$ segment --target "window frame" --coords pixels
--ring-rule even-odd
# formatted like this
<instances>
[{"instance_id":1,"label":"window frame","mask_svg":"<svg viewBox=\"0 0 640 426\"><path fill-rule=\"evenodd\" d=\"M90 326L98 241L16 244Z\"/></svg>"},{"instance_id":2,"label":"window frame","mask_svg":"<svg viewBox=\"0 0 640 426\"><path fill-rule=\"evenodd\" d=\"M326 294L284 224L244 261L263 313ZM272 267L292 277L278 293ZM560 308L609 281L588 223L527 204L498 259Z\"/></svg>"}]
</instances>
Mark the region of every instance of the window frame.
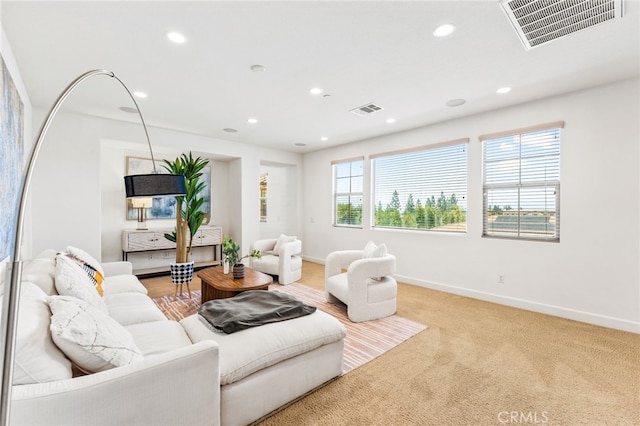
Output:
<instances>
[{"instance_id":1,"label":"window frame","mask_svg":"<svg viewBox=\"0 0 640 426\"><path fill-rule=\"evenodd\" d=\"M445 196L445 200L449 200L452 195L463 198L465 205L468 201L469 183L469 147L470 138L462 138L454 140L404 149L400 150L374 154L370 156L371 162L371 207L372 211L370 219L372 229L400 231L404 232L409 231L440 233L455 235L466 235L468 231L467 225L468 211L468 204L460 210L465 220L429 227L422 227L418 226L414 227L402 226L382 225L376 224L376 216L378 209L376 197L376 160L381 158L395 156L405 154L412 154L459 146L464 146L464 190L464 194L454 193ZM464 223L464 229L454 229L456 223ZM418 188L407 195L407 200L410 194L413 200L414 192L418 192L422 188ZM427 209L427 200L420 200L425 202L424 208ZM449 229L445 228L446 225L454 225ZM416 202L421 198L417 198L412 201Z\"/></svg>"},{"instance_id":2,"label":"window frame","mask_svg":"<svg viewBox=\"0 0 640 426\"><path fill-rule=\"evenodd\" d=\"M331 161L332 171L332 182L333 186L332 193L332 225L335 227L358 228L363 228L362 211L364 204L364 156L357 157L340 160ZM338 209L339 205L338 201L339 197L346 197L350 200L349 204L351 204L351 197L359 197L361 201L360 223L351 224L347 223L338 223ZM349 192L337 192L339 178L337 172L337 165L349 163ZM360 177L362 182L361 184L362 190L360 191L351 191L352 179ZM362 175L356 175L352 174L353 167L351 163L360 162L362 163Z\"/></svg>"},{"instance_id":3,"label":"window frame","mask_svg":"<svg viewBox=\"0 0 640 426\"><path fill-rule=\"evenodd\" d=\"M261 223L266 223L268 218L268 213L267 215L268 209L267 199L268 185L268 173L261 173L259 180L259 215Z\"/></svg>"},{"instance_id":4,"label":"window frame","mask_svg":"<svg viewBox=\"0 0 640 426\"><path fill-rule=\"evenodd\" d=\"M559 121L480 136L479 139L482 144L482 169L483 203L482 237L491 238L515 240L549 242L560 242L561 207L560 209L561 177L560 173L561 161L562 133L564 122ZM522 166L523 158L522 151L523 137L545 131L557 133L558 145L557 161L558 179L527 181L522 182ZM536 232L526 232L521 228L523 213L526 209L521 208L521 203L523 190L542 189L545 193L549 188L553 188L555 208L553 212L554 223L553 236L543 233L535 237ZM487 143L501 141L506 138L517 138L518 150L518 182L506 182L487 184ZM516 199L517 205L514 211L516 218L516 230L515 234L499 233L488 229L489 215L489 192L498 190L517 191ZM544 210L543 214L547 217L551 217L548 212Z\"/></svg>"}]
</instances>

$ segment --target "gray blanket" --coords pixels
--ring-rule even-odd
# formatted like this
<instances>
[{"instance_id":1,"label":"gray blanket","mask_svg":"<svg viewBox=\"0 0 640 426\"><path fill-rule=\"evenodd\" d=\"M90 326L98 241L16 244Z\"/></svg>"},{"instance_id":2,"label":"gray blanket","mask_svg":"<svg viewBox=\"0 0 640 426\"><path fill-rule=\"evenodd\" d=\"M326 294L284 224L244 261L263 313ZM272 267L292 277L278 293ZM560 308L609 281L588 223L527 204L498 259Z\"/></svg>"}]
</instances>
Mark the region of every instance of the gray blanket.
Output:
<instances>
[{"instance_id":1,"label":"gray blanket","mask_svg":"<svg viewBox=\"0 0 640 426\"><path fill-rule=\"evenodd\" d=\"M198 314L215 329L230 334L248 328L305 316L315 312L316 308L305 304L291 295L276 291L253 290L243 292L231 298L213 300L205 302L198 310Z\"/></svg>"}]
</instances>

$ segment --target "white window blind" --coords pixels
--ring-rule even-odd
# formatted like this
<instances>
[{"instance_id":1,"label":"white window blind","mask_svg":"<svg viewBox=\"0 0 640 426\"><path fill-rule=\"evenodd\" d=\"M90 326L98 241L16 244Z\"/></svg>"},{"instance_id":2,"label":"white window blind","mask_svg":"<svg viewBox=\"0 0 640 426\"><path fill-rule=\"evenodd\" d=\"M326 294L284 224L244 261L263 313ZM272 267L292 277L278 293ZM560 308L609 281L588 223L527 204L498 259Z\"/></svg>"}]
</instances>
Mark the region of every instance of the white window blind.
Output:
<instances>
[{"instance_id":1,"label":"white window blind","mask_svg":"<svg viewBox=\"0 0 640 426\"><path fill-rule=\"evenodd\" d=\"M458 232L466 232L467 194L467 156L468 138L441 144L402 151L373 155L373 159L374 213L373 227L396 228Z\"/></svg>"},{"instance_id":2,"label":"white window blind","mask_svg":"<svg viewBox=\"0 0 640 426\"><path fill-rule=\"evenodd\" d=\"M335 226L362 226L363 188L363 169L364 157L333 162L334 188L334 218L333 222Z\"/></svg>"},{"instance_id":3,"label":"white window blind","mask_svg":"<svg viewBox=\"0 0 640 426\"><path fill-rule=\"evenodd\" d=\"M508 135L502 134L496 137L486 137L483 142L484 160L484 207L483 236L559 241L560 230L560 151L561 129L563 123L552 123L556 127Z\"/></svg>"}]
</instances>

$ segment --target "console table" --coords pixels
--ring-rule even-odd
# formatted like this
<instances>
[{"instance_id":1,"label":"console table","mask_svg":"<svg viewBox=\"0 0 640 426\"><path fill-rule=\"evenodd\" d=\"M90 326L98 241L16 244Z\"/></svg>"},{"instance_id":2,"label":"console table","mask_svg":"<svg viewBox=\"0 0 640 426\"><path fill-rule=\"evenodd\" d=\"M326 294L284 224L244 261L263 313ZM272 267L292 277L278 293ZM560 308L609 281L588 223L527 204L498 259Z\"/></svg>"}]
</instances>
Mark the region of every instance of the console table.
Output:
<instances>
[{"instance_id":1,"label":"console table","mask_svg":"<svg viewBox=\"0 0 640 426\"><path fill-rule=\"evenodd\" d=\"M122 260L127 261L130 253L151 252L161 250L175 250L175 244L164 237L164 233L171 233L174 228L152 228L147 230L127 229L122 230ZM200 267L217 265L221 263L222 255L222 227L201 227L194 236L192 247L213 247L213 261L201 262L196 262L195 266ZM169 271L169 263L165 267L141 269L135 271L137 275Z\"/></svg>"}]
</instances>

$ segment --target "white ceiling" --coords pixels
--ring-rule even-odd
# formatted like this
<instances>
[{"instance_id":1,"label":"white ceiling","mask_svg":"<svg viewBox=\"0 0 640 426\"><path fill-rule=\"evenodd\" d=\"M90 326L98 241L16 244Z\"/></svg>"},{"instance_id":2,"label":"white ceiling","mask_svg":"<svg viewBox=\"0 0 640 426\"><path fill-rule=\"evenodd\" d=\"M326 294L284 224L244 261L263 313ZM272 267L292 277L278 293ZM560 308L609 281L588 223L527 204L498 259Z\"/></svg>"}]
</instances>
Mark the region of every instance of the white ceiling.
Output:
<instances>
[{"instance_id":1,"label":"white ceiling","mask_svg":"<svg viewBox=\"0 0 640 426\"><path fill-rule=\"evenodd\" d=\"M221 2L217 1L36 2L2 0L0 18L34 107L49 108L63 89L82 72L100 68L114 71L132 91L141 90L150 96L137 101L148 124L228 140L302 153L503 107L640 75L639 1L625 1L624 17L526 51L497 1L296 1ZM76 91L64 108L134 122L138 118L117 108L132 105L125 92L95 81ZM363 118L348 111L372 101L385 109ZM441 23L453 23L457 29L452 35L438 40L431 33ZM184 33L188 42L177 46L164 37L169 30ZM452 108L444 104L455 97L467 100L463 106ZM309 95L310 87L321 87L329 97ZM496 89L508 85L514 89L506 95L496 95ZM249 68L256 63L265 66L267 71L256 73ZM238 133L226 133L223 128L236 128ZM257 124L246 123L251 116L258 120ZM384 122L393 116L395 124Z\"/></svg>"}]
</instances>

